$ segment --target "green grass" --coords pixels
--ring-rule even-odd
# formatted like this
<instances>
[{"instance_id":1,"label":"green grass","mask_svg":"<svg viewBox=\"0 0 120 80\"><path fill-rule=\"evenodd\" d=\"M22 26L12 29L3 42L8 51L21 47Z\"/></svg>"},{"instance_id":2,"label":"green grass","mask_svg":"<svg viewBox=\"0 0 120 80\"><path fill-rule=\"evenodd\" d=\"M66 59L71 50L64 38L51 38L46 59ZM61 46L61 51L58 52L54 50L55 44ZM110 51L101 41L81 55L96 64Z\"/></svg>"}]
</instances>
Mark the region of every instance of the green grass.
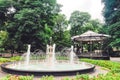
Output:
<instances>
[{"instance_id":1,"label":"green grass","mask_svg":"<svg viewBox=\"0 0 120 80\"><path fill-rule=\"evenodd\" d=\"M120 63L119 62L115 62L107 60L98 60L86 59L82 59L79 61L83 61L96 65L106 68L113 72L116 71L116 72L120 72Z\"/></svg>"}]
</instances>

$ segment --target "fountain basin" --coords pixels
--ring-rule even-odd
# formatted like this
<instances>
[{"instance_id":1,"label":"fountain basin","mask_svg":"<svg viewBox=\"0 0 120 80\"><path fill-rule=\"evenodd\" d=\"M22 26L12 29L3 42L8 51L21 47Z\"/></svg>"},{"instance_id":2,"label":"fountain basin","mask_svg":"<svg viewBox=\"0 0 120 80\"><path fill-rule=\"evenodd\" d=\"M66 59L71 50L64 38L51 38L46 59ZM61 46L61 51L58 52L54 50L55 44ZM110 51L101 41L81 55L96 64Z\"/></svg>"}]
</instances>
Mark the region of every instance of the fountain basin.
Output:
<instances>
[{"instance_id":1,"label":"fountain basin","mask_svg":"<svg viewBox=\"0 0 120 80\"><path fill-rule=\"evenodd\" d=\"M56 63L55 66L49 66L49 64L45 64L43 61L43 63L41 62L40 64L36 64L33 62L28 65L30 66L26 66L24 63L23 65L21 64L22 65L16 64L13 68L13 65L16 63L20 63L18 62L10 62L8 63L2 64L1 67L2 71L12 74L23 75L32 75L39 76L48 75L61 76L74 75L79 74L86 73L94 71L95 66L91 64L83 62L71 64L69 63Z\"/></svg>"}]
</instances>

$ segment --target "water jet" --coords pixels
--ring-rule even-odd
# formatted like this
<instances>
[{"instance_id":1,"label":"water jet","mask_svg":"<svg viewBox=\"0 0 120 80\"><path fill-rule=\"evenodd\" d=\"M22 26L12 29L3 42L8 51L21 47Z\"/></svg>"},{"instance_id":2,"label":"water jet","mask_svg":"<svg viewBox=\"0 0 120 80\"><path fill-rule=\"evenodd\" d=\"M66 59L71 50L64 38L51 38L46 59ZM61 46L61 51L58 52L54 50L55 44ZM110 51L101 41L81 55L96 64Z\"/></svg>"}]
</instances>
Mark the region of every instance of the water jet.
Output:
<instances>
[{"instance_id":1,"label":"water jet","mask_svg":"<svg viewBox=\"0 0 120 80\"><path fill-rule=\"evenodd\" d=\"M89 63L81 62L79 60L75 60L75 54L73 50L73 46L71 46L70 53L69 51L67 58L68 56L68 59L58 60L57 57L61 57L62 56L58 56L55 52L55 47L56 45L54 44L52 45L47 45L46 52L47 53L45 53L41 51L34 52L30 52L31 45L28 45L28 49L27 52L20 58L24 58L22 60L15 62L11 62L2 64L1 67L2 71L13 74L28 75L33 75L37 76L50 75L59 76L74 75L83 73L87 73L93 71L94 71L95 66ZM66 54L65 52L64 54ZM64 55L63 57L65 57Z\"/></svg>"}]
</instances>

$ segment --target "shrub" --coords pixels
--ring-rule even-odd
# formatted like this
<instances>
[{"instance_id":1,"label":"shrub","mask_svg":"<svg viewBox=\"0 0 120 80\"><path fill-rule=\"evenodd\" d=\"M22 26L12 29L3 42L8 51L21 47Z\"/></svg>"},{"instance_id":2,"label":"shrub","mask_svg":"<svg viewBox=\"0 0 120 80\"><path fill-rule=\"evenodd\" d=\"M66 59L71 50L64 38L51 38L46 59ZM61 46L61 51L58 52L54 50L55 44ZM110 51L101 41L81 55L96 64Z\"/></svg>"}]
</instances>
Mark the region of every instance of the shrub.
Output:
<instances>
[{"instance_id":1,"label":"shrub","mask_svg":"<svg viewBox=\"0 0 120 80\"><path fill-rule=\"evenodd\" d=\"M54 80L56 79L52 76L44 76L39 80Z\"/></svg>"},{"instance_id":2,"label":"shrub","mask_svg":"<svg viewBox=\"0 0 120 80\"><path fill-rule=\"evenodd\" d=\"M11 57L10 60L17 61L21 60L21 56L14 56L16 57Z\"/></svg>"},{"instance_id":3,"label":"shrub","mask_svg":"<svg viewBox=\"0 0 120 80\"><path fill-rule=\"evenodd\" d=\"M11 62L11 60L6 58L0 58L0 63Z\"/></svg>"},{"instance_id":4,"label":"shrub","mask_svg":"<svg viewBox=\"0 0 120 80\"><path fill-rule=\"evenodd\" d=\"M33 76L24 76L12 75L6 75L8 76L4 77L1 79L0 80L33 80Z\"/></svg>"}]
</instances>

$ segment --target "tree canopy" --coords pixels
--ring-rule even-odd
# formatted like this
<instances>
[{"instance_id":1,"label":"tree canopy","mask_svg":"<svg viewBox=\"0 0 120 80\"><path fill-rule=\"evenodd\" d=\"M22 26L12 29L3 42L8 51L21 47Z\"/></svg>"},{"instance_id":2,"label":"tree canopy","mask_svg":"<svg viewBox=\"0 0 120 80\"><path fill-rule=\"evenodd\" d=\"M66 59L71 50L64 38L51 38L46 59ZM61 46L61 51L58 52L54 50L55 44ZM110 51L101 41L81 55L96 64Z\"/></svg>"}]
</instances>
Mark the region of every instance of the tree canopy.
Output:
<instances>
[{"instance_id":1,"label":"tree canopy","mask_svg":"<svg viewBox=\"0 0 120 80\"><path fill-rule=\"evenodd\" d=\"M103 2L105 6L104 7L103 14L105 18L106 26L106 30L108 31L105 31L111 35L111 39L110 42L111 40L110 44L111 46L118 47L120 46L120 35L119 37L120 33L120 1L118 0L102 0L102 2Z\"/></svg>"},{"instance_id":2,"label":"tree canopy","mask_svg":"<svg viewBox=\"0 0 120 80\"><path fill-rule=\"evenodd\" d=\"M68 21L66 20L66 16L62 14L58 14L60 15L56 16L55 20L55 24L53 38L54 42L59 46L57 46L58 50L59 50L65 47L66 45L67 47L71 45L70 40L71 42L71 40L70 36L71 38L70 33L67 29L68 27Z\"/></svg>"},{"instance_id":3,"label":"tree canopy","mask_svg":"<svg viewBox=\"0 0 120 80\"><path fill-rule=\"evenodd\" d=\"M9 39L13 40L15 41L14 45L18 45L18 47L23 45L24 44L31 44L36 48L46 49L44 48L47 46L45 46L49 41L49 37L53 35L52 34L53 27L55 23L53 19L54 19L58 12L59 6L56 11L56 4L57 6L56 0L33 0L35 1L31 0L0 0L0 14L2 14L3 18L0 19L1 24L1 29L6 30L9 34ZM10 8L13 7L16 11L13 13L8 13L8 9ZM43 47L44 45L45 47Z\"/></svg>"},{"instance_id":4,"label":"tree canopy","mask_svg":"<svg viewBox=\"0 0 120 80\"><path fill-rule=\"evenodd\" d=\"M72 29L71 34L73 36L79 34L83 33L82 32L81 29L84 24L89 21L90 17L91 17L90 14L89 14L86 12L75 11L71 14L69 22L71 26L71 31Z\"/></svg>"},{"instance_id":5,"label":"tree canopy","mask_svg":"<svg viewBox=\"0 0 120 80\"><path fill-rule=\"evenodd\" d=\"M100 22L98 19L92 20L90 14L86 12L74 11L71 15L69 22L70 22L71 30L70 29L71 36L73 36L81 34L89 30L95 31L96 32L100 32L101 28L102 30L103 24L101 23Z\"/></svg>"},{"instance_id":6,"label":"tree canopy","mask_svg":"<svg viewBox=\"0 0 120 80\"><path fill-rule=\"evenodd\" d=\"M19 0L0 0L0 30L2 30L7 32L9 33L8 37L9 36L6 46L9 47L14 46L15 50L21 51L20 50L27 44L31 44L32 46L31 50L32 49L34 50L38 48L44 50L46 49L46 44L49 44L50 40L49 40L51 36L53 38L53 42L57 44L57 48L65 46L69 46L68 43L70 43L70 36L69 31L66 31L68 26L68 22L66 19L65 15L58 13L61 11L60 8L62 5L56 3L56 0Z\"/></svg>"},{"instance_id":7,"label":"tree canopy","mask_svg":"<svg viewBox=\"0 0 120 80\"><path fill-rule=\"evenodd\" d=\"M8 37L8 33L4 31L1 30L0 33L0 47L2 47L5 43L6 42Z\"/></svg>"}]
</instances>

